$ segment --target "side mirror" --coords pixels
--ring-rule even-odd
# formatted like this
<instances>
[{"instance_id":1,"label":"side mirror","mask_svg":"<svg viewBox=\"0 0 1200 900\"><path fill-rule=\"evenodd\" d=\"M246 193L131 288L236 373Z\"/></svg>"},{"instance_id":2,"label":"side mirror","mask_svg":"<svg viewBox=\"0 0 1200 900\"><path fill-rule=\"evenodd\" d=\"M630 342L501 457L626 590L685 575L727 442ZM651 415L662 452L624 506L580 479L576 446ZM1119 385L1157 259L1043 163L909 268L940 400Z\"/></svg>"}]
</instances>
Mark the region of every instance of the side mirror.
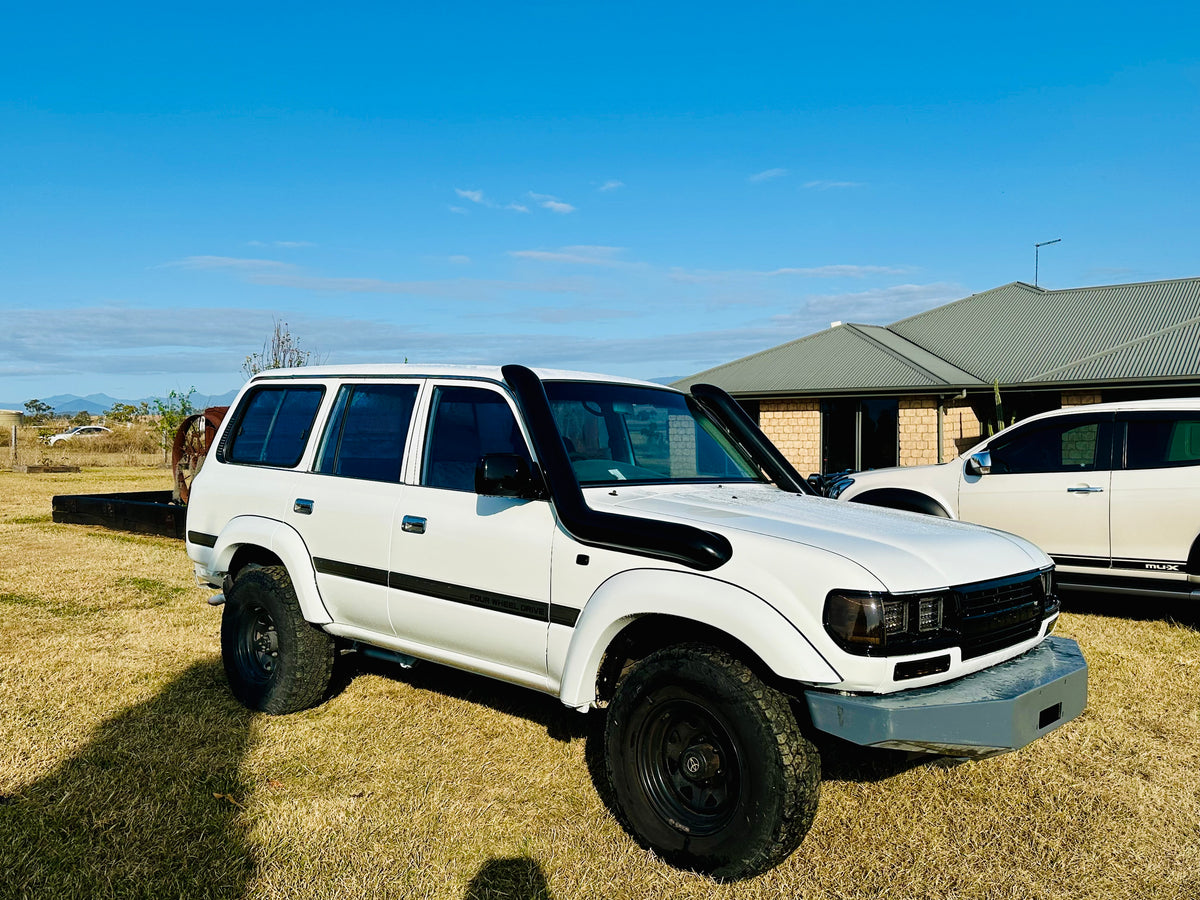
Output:
<instances>
[{"instance_id":1,"label":"side mirror","mask_svg":"<svg viewBox=\"0 0 1200 900\"><path fill-rule=\"evenodd\" d=\"M968 458L966 465L967 472L972 475L981 476L990 474L992 466L990 451L981 451Z\"/></svg>"},{"instance_id":2,"label":"side mirror","mask_svg":"<svg viewBox=\"0 0 1200 900\"><path fill-rule=\"evenodd\" d=\"M532 497L535 492L529 463L524 457L517 454L500 453L485 455L478 461L475 472L475 492L481 495L507 497Z\"/></svg>"}]
</instances>

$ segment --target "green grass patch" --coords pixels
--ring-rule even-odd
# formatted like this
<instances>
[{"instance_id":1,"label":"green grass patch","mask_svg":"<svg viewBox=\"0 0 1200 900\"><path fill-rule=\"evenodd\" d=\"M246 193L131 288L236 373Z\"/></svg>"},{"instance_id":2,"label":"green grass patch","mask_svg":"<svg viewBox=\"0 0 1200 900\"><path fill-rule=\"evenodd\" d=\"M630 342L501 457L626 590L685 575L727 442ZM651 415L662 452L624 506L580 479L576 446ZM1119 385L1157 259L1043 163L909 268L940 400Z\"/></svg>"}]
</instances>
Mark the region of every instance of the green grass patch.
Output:
<instances>
[{"instance_id":1,"label":"green grass patch","mask_svg":"<svg viewBox=\"0 0 1200 900\"><path fill-rule=\"evenodd\" d=\"M96 609L71 601L63 601L30 594L6 592L0 592L0 604L4 604L22 607L26 609L35 610L45 615L67 617L86 616L95 613Z\"/></svg>"},{"instance_id":2,"label":"green grass patch","mask_svg":"<svg viewBox=\"0 0 1200 900\"><path fill-rule=\"evenodd\" d=\"M168 605L179 598L191 594L190 590L177 585L172 585L158 579L146 577L130 576L119 578L116 583L119 587L132 589L137 595L138 605L144 607L154 607Z\"/></svg>"}]
</instances>

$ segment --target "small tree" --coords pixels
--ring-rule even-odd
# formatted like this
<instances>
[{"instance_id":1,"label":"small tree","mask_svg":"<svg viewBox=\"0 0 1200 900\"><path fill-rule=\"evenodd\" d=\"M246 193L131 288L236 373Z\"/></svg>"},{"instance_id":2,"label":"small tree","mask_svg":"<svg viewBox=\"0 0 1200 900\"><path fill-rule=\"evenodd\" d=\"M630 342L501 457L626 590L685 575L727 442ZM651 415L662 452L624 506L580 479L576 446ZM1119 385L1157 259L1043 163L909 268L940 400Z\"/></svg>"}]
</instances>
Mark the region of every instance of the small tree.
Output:
<instances>
[{"instance_id":1,"label":"small tree","mask_svg":"<svg viewBox=\"0 0 1200 900\"><path fill-rule=\"evenodd\" d=\"M81 426L91 425L92 421L92 416L85 410L79 410L70 420L70 425Z\"/></svg>"},{"instance_id":2,"label":"small tree","mask_svg":"<svg viewBox=\"0 0 1200 900\"><path fill-rule=\"evenodd\" d=\"M144 401L137 406L125 403L115 403L105 414L106 418L119 423L127 423L135 421L138 417L150 415L149 405Z\"/></svg>"},{"instance_id":3,"label":"small tree","mask_svg":"<svg viewBox=\"0 0 1200 900\"><path fill-rule=\"evenodd\" d=\"M31 399L24 404L26 415L30 420L29 424L38 425L44 424L52 418L54 411L50 405L38 399Z\"/></svg>"},{"instance_id":4,"label":"small tree","mask_svg":"<svg viewBox=\"0 0 1200 900\"><path fill-rule=\"evenodd\" d=\"M194 385L185 394L172 389L165 400L157 398L153 400L155 412L158 417L156 428L160 435L165 462L169 446L173 444L175 435L183 420L195 412L191 399L195 391Z\"/></svg>"},{"instance_id":5,"label":"small tree","mask_svg":"<svg viewBox=\"0 0 1200 900\"><path fill-rule=\"evenodd\" d=\"M301 367L307 365L312 353L301 348L299 341L291 334L286 321L276 320L271 338L265 342L261 351L248 355L242 365L242 370L248 378L269 369Z\"/></svg>"}]
</instances>

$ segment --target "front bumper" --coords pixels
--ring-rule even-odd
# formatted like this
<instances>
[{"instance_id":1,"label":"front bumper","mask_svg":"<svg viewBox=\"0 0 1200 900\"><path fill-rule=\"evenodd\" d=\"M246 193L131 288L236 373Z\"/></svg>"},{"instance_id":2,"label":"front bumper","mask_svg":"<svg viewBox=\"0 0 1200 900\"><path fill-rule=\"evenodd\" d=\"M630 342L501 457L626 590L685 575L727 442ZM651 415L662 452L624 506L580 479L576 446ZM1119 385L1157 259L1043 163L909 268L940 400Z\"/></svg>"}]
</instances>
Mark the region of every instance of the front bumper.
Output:
<instances>
[{"instance_id":1,"label":"front bumper","mask_svg":"<svg viewBox=\"0 0 1200 900\"><path fill-rule=\"evenodd\" d=\"M863 746L971 757L984 757L1018 749L1082 713L1087 701L1087 665L1076 641L1065 638L1052 637L1015 659L944 684L885 695L853 695L817 690L806 690L805 697L815 728Z\"/></svg>"}]
</instances>

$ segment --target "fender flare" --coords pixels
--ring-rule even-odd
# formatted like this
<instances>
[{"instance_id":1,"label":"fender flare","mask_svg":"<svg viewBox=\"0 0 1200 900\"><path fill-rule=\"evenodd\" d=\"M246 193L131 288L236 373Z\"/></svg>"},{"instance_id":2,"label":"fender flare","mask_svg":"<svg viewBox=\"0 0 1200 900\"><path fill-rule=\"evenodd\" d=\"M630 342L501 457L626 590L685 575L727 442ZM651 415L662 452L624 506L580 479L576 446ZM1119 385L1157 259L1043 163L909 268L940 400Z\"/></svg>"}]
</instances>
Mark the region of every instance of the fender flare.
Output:
<instances>
[{"instance_id":1,"label":"fender flare","mask_svg":"<svg viewBox=\"0 0 1200 900\"><path fill-rule=\"evenodd\" d=\"M921 513L949 519L953 517L945 505L929 495L918 491L904 488L885 487L867 490L850 498L850 502Z\"/></svg>"},{"instance_id":2,"label":"fender flare","mask_svg":"<svg viewBox=\"0 0 1200 900\"><path fill-rule=\"evenodd\" d=\"M259 516L239 516L230 520L222 530L213 548L212 569L226 574L237 550L246 545L254 545L266 549L279 558L289 574L305 619L312 624L328 624L334 622L321 598L311 557L306 545L298 532L283 522Z\"/></svg>"},{"instance_id":3,"label":"fender flare","mask_svg":"<svg viewBox=\"0 0 1200 900\"><path fill-rule=\"evenodd\" d=\"M728 582L696 573L653 569L626 570L606 580L590 597L577 621L566 654L559 689L560 700L566 705L581 709L594 703L602 660L614 637L639 616L663 615L690 620L721 631L752 649L775 674L784 679L820 684L835 684L843 679L790 621L760 597Z\"/></svg>"}]
</instances>

